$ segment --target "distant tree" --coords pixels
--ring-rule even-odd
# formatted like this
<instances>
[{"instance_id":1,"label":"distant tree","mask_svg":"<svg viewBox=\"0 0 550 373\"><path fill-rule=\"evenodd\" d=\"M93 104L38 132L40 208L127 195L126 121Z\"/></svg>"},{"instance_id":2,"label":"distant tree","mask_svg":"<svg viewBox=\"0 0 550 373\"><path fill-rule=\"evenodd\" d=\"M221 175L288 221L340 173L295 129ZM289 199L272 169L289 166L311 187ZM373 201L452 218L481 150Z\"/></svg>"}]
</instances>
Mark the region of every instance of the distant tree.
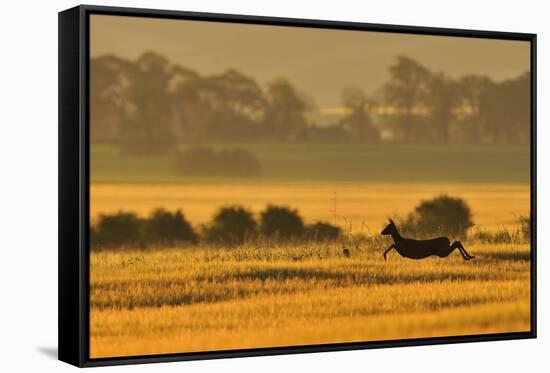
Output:
<instances>
[{"instance_id":1,"label":"distant tree","mask_svg":"<svg viewBox=\"0 0 550 373\"><path fill-rule=\"evenodd\" d=\"M428 89L428 85L431 74L429 70L412 59L404 56L398 56L395 64L391 65L389 69L390 75L390 80L384 85L384 93L386 104L394 107L394 115L396 136L399 140L407 142L414 141L416 136L415 131L419 121L417 111L421 108L424 103Z\"/></svg>"},{"instance_id":2,"label":"distant tree","mask_svg":"<svg viewBox=\"0 0 550 373\"><path fill-rule=\"evenodd\" d=\"M172 110L171 110L174 134L179 142L186 142L193 141L198 135L193 132L203 130L204 124L205 108L201 107L199 93L195 88L196 82L203 78L198 73L191 69L173 64L171 71L171 78L169 81L168 86L171 98Z\"/></svg>"},{"instance_id":3,"label":"distant tree","mask_svg":"<svg viewBox=\"0 0 550 373\"><path fill-rule=\"evenodd\" d=\"M429 112L429 124L432 128L436 139L443 143L448 143L450 139L450 131L451 125L454 119L454 110L457 106L459 100L457 83L442 73L433 74L429 79L428 84L428 94L425 99Z\"/></svg>"},{"instance_id":4,"label":"distant tree","mask_svg":"<svg viewBox=\"0 0 550 373\"><path fill-rule=\"evenodd\" d=\"M254 79L245 75L234 69L230 69L219 75L215 75L206 79L213 90L211 99L214 107L220 108L225 112L232 112L249 119L258 119L263 113L265 102L261 88Z\"/></svg>"},{"instance_id":5,"label":"distant tree","mask_svg":"<svg viewBox=\"0 0 550 373\"><path fill-rule=\"evenodd\" d=\"M465 235L468 229L473 226L472 216L470 208L464 200L459 198L454 198L446 195L442 195L433 199L422 201L407 218L403 225L405 231L413 232L419 234L438 234Z\"/></svg>"},{"instance_id":6,"label":"distant tree","mask_svg":"<svg viewBox=\"0 0 550 373\"><path fill-rule=\"evenodd\" d=\"M316 222L316 223L306 226L305 230L306 232L306 238L311 240L324 241L333 241L337 239L341 236L342 232L341 228L324 222Z\"/></svg>"},{"instance_id":7,"label":"distant tree","mask_svg":"<svg viewBox=\"0 0 550 373\"><path fill-rule=\"evenodd\" d=\"M482 142L484 138L484 125L482 117L482 101L484 96L494 83L486 76L474 75L466 75L458 80L457 85L458 107L460 112L458 116L457 137L463 142L475 143Z\"/></svg>"},{"instance_id":8,"label":"distant tree","mask_svg":"<svg viewBox=\"0 0 550 373\"><path fill-rule=\"evenodd\" d=\"M260 230L262 234L268 237L274 237L282 239L288 239L302 236L304 232L304 224L302 219L296 210L286 207L269 205L261 214Z\"/></svg>"},{"instance_id":9,"label":"distant tree","mask_svg":"<svg viewBox=\"0 0 550 373\"><path fill-rule=\"evenodd\" d=\"M238 244L244 242L245 240L254 236L256 232L256 223L251 212L240 206L222 207L214 217L212 222L206 228L205 233L208 240L213 242L227 244Z\"/></svg>"},{"instance_id":10,"label":"distant tree","mask_svg":"<svg viewBox=\"0 0 550 373\"><path fill-rule=\"evenodd\" d=\"M171 245L182 242L195 243L198 238L191 225L185 218L181 210L178 210L173 213L160 208L153 211L149 217L145 222L145 232L144 237L146 241L155 244L164 244Z\"/></svg>"},{"instance_id":11,"label":"distant tree","mask_svg":"<svg viewBox=\"0 0 550 373\"><path fill-rule=\"evenodd\" d=\"M90 119L92 124L90 127L90 141L93 143L112 143L116 141L119 135L121 129L121 125L127 121L131 105L130 99L128 96L128 91L133 71L133 66L131 62L121 58L111 55L106 55L101 57L91 58L90 63Z\"/></svg>"},{"instance_id":12,"label":"distant tree","mask_svg":"<svg viewBox=\"0 0 550 373\"><path fill-rule=\"evenodd\" d=\"M279 79L269 84L267 90L268 98L265 113L265 122L269 132L276 140L289 140L306 127L307 123L305 113L308 109L306 102L289 82L283 79Z\"/></svg>"},{"instance_id":13,"label":"distant tree","mask_svg":"<svg viewBox=\"0 0 550 373\"><path fill-rule=\"evenodd\" d=\"M343 106L347 108L350 112L350 114L343 118L340 123L343 127L349 131L352 139L357 141L378 142L380 141L380 135L376 127L374 127L372 119L369 113L374 105L374 101L368 99L363 90L357 87L347 87L342 92L341 99Z\"/></svg>"},{"instance_id":14,"label":"distant tree","mask_svg":"<svg viewBox=\"0 0 550 373\"><path fill-rule=\"evenodd\" d=\"M146 52L136 60L128 93L132 106L128 120L124 123L123 134L119 138L120 145L125 152L136 155L152 155L165 153L175 148L176 142L173 123L172 100L170 89L170 83L173 71L172 66L166 58L152 52Z\"/></svg>"},{"instance_id":15,"label":"distant tree","mask_svg":"<svg viewBox=\"0 0 550 373\"><path fill-rule=\"evenodd\" d=\"M530 133L529 129L530 123L531 104L530 85L530 74L526 73L517 78L504 81L500 83L491 85L482 97L481 102L482 111L481 115L484 125L485 131L491 142L508 143L520 142L525 143L530 142Z\"/></svg>"},{"instance_id":16,"label":"distant tree","mask_svg":"<svg viewBox=\"0 0 550 373\"><path fill-rule=\"evenodd\" d=\"M121 211L114 214L101 214L95 227L94 234L95 235L94 239L99 247L117 247L136 244L141 245L143 240L143 221L135 215L137 214Z\"/></svg>"},{"instance_id":17,"label":"distant tree","mask_svg":"<svg viewBox=\"0 0 550 373\"><path fill-rule=\"evenodd\" d=\"M180 108L178 115L183 137L186 141L240 141L259 138L262 129L265 104L265 98L261 89L255 80L235 70L231 69L221 74L190 79L177 86L175 95Z\"/></svg>"}]
</instances>

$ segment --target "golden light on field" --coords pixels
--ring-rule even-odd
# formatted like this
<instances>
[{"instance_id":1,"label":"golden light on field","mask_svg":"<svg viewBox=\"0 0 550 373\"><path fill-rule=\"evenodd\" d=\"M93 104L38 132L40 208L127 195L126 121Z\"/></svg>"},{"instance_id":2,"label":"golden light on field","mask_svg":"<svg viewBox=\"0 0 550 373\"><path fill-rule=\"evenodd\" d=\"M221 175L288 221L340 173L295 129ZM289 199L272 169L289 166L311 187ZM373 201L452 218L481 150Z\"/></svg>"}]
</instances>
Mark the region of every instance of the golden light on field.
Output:
<instances>
[{"instance_id":1,"label":"golden light on field","mask_svg":"<svg viewBox=\"0 0 550 373\"><path fill-rule=\"evenodd\" d=\"M132 211L144 216L150 213L154 208L161 207L171 210L182 209L187 219L196 225L207 223L220 207L237 204L242 205L257 213L265 209L267 204L278 204L296 208L307 222L319 220L339 225L348 229L351 221L353 233L376 233L385 222L388 216L405 216L422 200L445 194L463 198L472 209L474 222L485 229L496 229L516 224L520 215L528 216L530 203L530 185L514 184L487 184L387 183L311 183L255 182L227 183L164 184L120 184L98 183L91 185L91 212L92 222L101 213L112 213L119 210Z\"/></svg>"},{"instance_id":2,"label":"golden light on field","mask_svg":"<svg viewBox=\"0 0 550 373\"><path fill-rule=\"evenodd\" d=\"M395 254L385 263L381 254L383 248L376 245L361 246L353 250L350 258L343 257L339 245L286 246L269 249L251 246L232 249L209 247L184 247L154 251L96 252L91 255L90 311L91 333L91 357L101 357L332 343L530 331L529 244L470 244L467 249L477 257L472 261L463 261L458 252L445 259L434 258L418 261L404 259Z\"/></svg>"}]
</instances>

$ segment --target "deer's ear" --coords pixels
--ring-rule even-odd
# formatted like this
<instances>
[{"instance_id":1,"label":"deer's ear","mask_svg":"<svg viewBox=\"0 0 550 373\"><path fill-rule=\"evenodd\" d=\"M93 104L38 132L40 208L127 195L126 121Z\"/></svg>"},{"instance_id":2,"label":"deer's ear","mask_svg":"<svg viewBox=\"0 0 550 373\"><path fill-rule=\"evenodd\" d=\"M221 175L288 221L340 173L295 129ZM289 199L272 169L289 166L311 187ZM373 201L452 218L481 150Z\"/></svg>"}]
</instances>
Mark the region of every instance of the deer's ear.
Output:
<instances>
[{"instance_id":1,"label":"deer's ear","mask_svg":"<svg viewBox=\"0 0 550 373\"><path fill-rule=\"evenodd\" d=\"M394 225L395 225L394 221L390 218L388 219L391 224Z\"/></svg>"}]
</instances>

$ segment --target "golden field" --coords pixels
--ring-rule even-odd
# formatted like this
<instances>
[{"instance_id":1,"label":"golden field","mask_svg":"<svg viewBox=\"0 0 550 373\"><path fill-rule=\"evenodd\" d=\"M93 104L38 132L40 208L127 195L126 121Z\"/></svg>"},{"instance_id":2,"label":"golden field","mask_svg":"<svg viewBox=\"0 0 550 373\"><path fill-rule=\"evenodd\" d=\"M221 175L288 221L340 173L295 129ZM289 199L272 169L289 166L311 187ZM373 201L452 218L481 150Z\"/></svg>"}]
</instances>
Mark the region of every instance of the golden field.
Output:
<instances>
[{"instance_id":1,"label":"golden field","mask_svg":"<svg viewBox=\"0 0 550 373\"><path fill-rule=\"evenodd\" d=\"M480 183L403 183L335 182L225 181L223 182L163 183L92 183L90 191L92 224L100 213L112 213L122 209L135 212L142 216L149 214L154 208L163 207L169 210L182 209L187 219L194 225L206 224L220 207L236 204L245 206L257 214L269 204L289 206L298 210L307 223L319 220L342 226L348 231L350 223L353 233L376 234L390 216L405 216L422 200L445 194L465 199L472 210L474 222L485 229L490 230L507 227L516 223L520 215L528 216L530 203L530 184Z\"/></svg>"},{"instance_id":2,"label":"golden field","mask_svg":"<svg viewBox=\"0 0 550 373\"><path fill-rule=\"evenodd\" d=\"M351 150L341 145L260 145L248 146L263 164L263 177L254 179L198 179L175 174L169 159L127 157L110 148L95 146L92 159L91 220L94 225L100 214L125 210L145 217L155 208L180 209L198 232L222 206L241 205L254 212L256 220L268 204L289 206L298 210L305 223L323 221L342 227L345 234L341 241L330 243L298 243L250 242L235 248L206 244L184 247L92 251L90 269L90 352L92 358L366 341L526 331L530 330L530 248L528 243L491 244L474 240L475 234L463 243L475 259L466 263L457 251L445 259L433 258L417 261L402 258L393 250L385 263L382 254L391 242L378 234L390 217L404 217L422 201L444 194L464 199L471 208L476 229L491 231L516 230L519 216L529 216L530 197L528 152L504 149L449 147L436 148L396 146L390 149L358 145ZM342 256L342 242L351 250L350 258Z\"/></svg>"},{"instance_id":3,"label":"golden field","mask_svg":"<svg viewBox=\"0 0 550 373\"><path fill-rule=\"evenodd\" d=\"M288 246L274 246L268 242L230 249L206 246L167 248L152 250L99 251L91 253L90 304L91 357L170 353L297 345L526 331L530 331L530 249L528 244L492 244L465 242L465 247L477 258L466 263L457 252L444 259L433 258L417 261L400 258L393 250L385 263L381 253L390 243L384 238L350 243L351 257L343 257L340 244L323 244L307 243Z\"/></svg>"}]
</instances>

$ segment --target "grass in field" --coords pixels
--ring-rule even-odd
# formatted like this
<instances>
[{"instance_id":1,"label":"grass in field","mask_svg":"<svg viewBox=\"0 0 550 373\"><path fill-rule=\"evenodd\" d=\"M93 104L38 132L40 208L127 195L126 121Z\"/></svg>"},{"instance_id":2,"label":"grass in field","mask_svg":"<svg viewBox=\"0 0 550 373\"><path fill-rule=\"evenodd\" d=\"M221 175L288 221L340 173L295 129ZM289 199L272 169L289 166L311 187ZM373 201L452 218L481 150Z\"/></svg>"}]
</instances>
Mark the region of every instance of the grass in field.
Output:
<instances>
[{"instance_id":1,"label":"grass in field","mask_svg":"<svg viewBox=\"0 0 550 373\"><path fill-rule=\"evenodd\" d=\"M90 310L91 322L91 356L95 357L313 344L520 331L529 331L529 246L525 244L510 244L504 245L476 243L466 246L476 259L465 263L457 252L445 259L434 258L418 261L402 259L393 251L385 263L382 257L383 246L379 243L352 248L351 258L342 257L340 245L319 245L308 243L303 245L260 247L249 245L233 249L204 246L196 248L184 247L144 251L94 252L91 257Z\"/></svg>"}]
</instances>

